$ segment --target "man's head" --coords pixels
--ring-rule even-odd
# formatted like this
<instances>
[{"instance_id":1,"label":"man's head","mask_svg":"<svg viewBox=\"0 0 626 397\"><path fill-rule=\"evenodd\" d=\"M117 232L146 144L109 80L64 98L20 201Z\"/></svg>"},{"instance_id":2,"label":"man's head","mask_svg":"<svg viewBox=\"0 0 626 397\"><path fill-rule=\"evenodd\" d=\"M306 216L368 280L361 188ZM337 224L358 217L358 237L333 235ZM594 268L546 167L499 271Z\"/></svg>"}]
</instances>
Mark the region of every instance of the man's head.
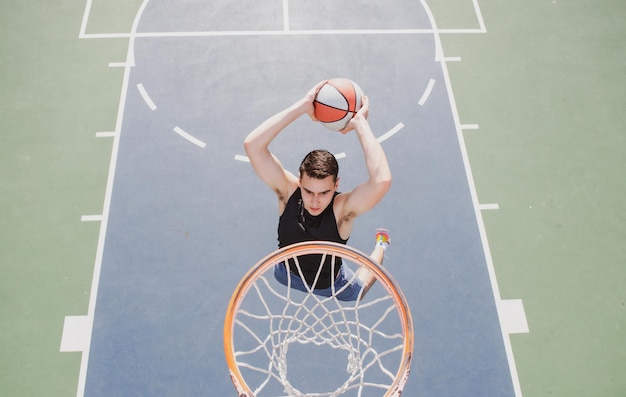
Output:
<instances>
[{"instance_id":1,"label":"man's head","mask_svg":"<svg viewBox=\"0 0 626 397\"><path fill-rule=\"evenodd\" d=\"M339 167L335 156L331 153L325 150L314 150L305 156L299 168L300 178L302 178L305 174L311 178L320 179L324 179L329 176L333 176L333 182L336 182L338 178Z\"/></svg>"},{"instance_id":2,"label":"man's head","mask_svg":"<svg viewBox=\"0 0 626 397\"><path fill-rule=\"evenodd\" d=\"M329 205L338 187L338 164L335 157L329 152L325 150L314 150L305 157L300 166L300 175L299 182L302 194L303 202L305 209L312 215L317 216Z\"/></svg>"}]
</instances>

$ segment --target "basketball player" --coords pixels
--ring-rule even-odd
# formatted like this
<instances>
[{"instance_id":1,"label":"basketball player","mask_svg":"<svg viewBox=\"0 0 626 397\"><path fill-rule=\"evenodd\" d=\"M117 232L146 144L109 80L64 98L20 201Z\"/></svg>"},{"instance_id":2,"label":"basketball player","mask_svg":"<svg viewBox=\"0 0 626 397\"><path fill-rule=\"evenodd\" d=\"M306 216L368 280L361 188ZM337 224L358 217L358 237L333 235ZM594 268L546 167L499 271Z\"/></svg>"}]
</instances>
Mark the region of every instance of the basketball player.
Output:
<instances>
[{"instance_id":1,"label":"basketball player","mask_svg":"<svg viewBox=\"0 0 626 397\"><path fill-rule=\"evenodd\" d=\"M300 100L266 120L249 134L244 141L245 150L256 173L277 194L279 211L278 239L280 248L303 241L323 240L346 244L351 234L355 218L373 208L389 190L392 179L390 170L384 151L376 139L368 123L369 101L365 95L362 99L362 107L348 123L342 134L353 130L357 135L361 145L369 178L349 192L339 193L338 162L332 154L324 150L316 150L308 154L301 163L298 177L283 168L279 160L267 148L284 128L304 114L316 121L313 103L316 94L327 81L322 81L314 87ZM363 296L376 280L367 269L360 267L356 274L356 281L350 282L355 274L346 266L335 265L335 274L331 274L331 263L324 264L317 282L313 285L319 266L319 258L299 259L304 281L293 263L276 265L275 276L279 282L287 285L287 277L291 277L291 287L307 291L306 283L317 295L332 296L332 284L334 279L334 292L344 288L336 297L342 300L356 300L362 288ZM389 233L379 228L376 232L376 245L370 257L379 263L383 263L384 251L389 245Z\"/></svg>"}]
</instances>

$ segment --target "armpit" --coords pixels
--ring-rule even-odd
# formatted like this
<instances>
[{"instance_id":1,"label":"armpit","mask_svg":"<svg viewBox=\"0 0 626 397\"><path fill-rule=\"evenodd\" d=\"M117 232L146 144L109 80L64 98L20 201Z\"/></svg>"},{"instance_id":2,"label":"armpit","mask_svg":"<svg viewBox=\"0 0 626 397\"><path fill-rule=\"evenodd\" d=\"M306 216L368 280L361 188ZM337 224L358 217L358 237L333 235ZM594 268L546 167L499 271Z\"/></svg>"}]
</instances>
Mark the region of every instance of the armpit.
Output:
<instances>
[{"instance_id":1,"label":"armpit","mask_svg":"<svg viewBox=\"0 0 626 397\"><path fill-rule=\"evenodd\" d=\"M343 225L350 222L356 217L356 213L352 212L349 212L349 213L345 215L341 218L339 219L338 223L339 229Z\"/></svg>"}]
</instances>

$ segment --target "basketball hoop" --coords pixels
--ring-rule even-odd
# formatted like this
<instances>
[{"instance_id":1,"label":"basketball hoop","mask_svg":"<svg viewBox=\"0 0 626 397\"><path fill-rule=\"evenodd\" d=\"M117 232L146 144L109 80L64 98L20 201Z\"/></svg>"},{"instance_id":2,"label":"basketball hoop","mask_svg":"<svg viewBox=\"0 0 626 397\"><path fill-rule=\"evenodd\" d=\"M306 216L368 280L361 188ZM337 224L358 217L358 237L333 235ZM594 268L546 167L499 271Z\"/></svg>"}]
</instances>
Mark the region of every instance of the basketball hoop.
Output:
<instances>
[{"instance_id":1,"label":"basketball hoop","mask_svg":"<svg viewBox=\"0 0 626 397\"><path fill-rule=\"evenodd\" d=\"M354 396L375 396L396 397L400 395L408 378L413 348L413 329L410 311L403 294L388 272L367 256L353 248L336 243L316 241L295 244L276 251L258 262L242 279L232 295L225 318L224 337L224 348L231 379L240 397L312 396L317 397ZM327 297L314 294L312 289L302 292L278 283L273 276L274 266L291 260L302 275L297 258L313 254L321 256L320 266L329 257L333 265L338 257L344 266L368 268L378 282L367 292L367 298L349 302L340 301L334 296Z\"/></svg>"}]
</instances>

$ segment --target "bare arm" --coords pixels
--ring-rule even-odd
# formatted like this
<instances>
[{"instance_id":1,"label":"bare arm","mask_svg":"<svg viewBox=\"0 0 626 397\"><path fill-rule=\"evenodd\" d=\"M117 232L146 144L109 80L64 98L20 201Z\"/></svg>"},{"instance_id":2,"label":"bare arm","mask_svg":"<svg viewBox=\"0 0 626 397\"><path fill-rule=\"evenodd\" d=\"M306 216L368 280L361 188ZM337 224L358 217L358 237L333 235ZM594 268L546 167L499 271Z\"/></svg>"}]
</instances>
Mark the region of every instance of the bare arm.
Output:
<instances>
[{"instance_id":1,"label":"bare arm","mask_svg":"<svg viewBox=\"0 0 626 397\"><path fill-rule=\"evenodd\" d=\"M269 145L278 134L286 127L305 113L314 119L313 101L317 92L325 82L325 80L314 87L304 97L287 108L266 120L249 134L244 141L244 147L247 155L257 175L277 194L279 201L279 208L281 213L291 193L296 189L298 182L297 177L283 168L282 164L269 150Z\"/></svg>"},{"instance_id":2,"label":"bare arm","mask_svg":"<svg viewBox=\"0 0 626 397\"><path fill-rule=\"evenodd\" d=\"M342 132L355 131L361 144L368 174L368 180L358 185L350 192L341 195L338 217L338 223L340 234L345 237L350 235L354 218L376 206L390 188L392 180L391 172L384 151L374 135L367 120L369 109L368 97L363 96L363 106Z\"/></svg>"}]
</instances>

